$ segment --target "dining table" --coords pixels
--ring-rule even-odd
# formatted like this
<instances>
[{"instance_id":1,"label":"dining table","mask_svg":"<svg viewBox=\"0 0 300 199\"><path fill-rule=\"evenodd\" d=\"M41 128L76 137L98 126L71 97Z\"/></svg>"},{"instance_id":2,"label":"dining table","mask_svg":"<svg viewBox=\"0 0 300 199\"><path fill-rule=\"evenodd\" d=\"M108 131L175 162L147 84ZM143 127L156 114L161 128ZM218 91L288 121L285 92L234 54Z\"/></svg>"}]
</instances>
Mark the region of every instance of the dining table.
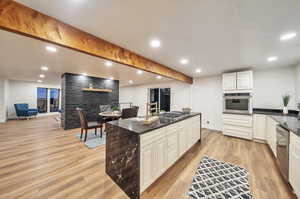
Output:
<instances>
[{"instance_id":1,"label":"dining table","mask_svg":"<svg viewBox=\"0 0 300 199\"><path fill-rule=\"evenodd\" d=\"M122 115L123 114L119 111L107 111L99 113L99 116L101 116L107 119L115 120L119 119Z\"/></svg>"}]
</instances>

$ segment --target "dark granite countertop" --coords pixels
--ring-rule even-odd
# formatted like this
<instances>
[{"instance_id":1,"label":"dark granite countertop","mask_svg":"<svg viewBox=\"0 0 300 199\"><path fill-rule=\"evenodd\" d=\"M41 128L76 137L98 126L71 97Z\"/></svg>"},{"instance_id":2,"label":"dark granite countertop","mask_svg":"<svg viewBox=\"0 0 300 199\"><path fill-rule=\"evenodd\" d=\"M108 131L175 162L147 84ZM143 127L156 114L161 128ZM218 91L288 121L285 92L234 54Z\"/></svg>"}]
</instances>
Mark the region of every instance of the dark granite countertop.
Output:
<instances>
[{"instance_id":1,"label":"dark granite countertop","mask_svg":"<svg viewBox=\"0 0 300 199\"><path fill-rule=\"evenodd\" d=\"M278 109L260 109L254 108L253 110L253 114L259 114L268 115L278 122L280 125L287 129L295 134L300 137L300 121L298 118L298 111L293 110L289 110L289 113L286 115L283 114L282 110Z\"/></svg>"},{"instance_id":2,"label":"dark granite countertop","mask_svg":"<svg viewBox=\"0 0 300 199\"><path fill-rule=\"evenodd\" d=\"M280 109L268 109L254 108L253 110L253 114L258 114L269 115L273 115L286 116L282 113L284 112ZM288 116L290 116L297 117L298 113L298 111L290 110L289 111Z\"/></svg>"},{"instance_id":3,"label":"dark granite countertop","mask_svg":"<svg viewBox=\"0 0 300 199\"><path fill-rule=\"evenodd\" d=\"M286 116L274 115L269 116L271 117L277 121L280 125L289 130L295 134L300 137L300 121L297 117L293 116Z\"/></svg>"},{"instance_id":4,"label":"dark granite countertop","mask_svg":"<svg viewBox=\"0 0 300 199\"><path fill-rule=\"evenodd\" d=\"M143 122L138 120L137 118L133 118L121 120L117 120L109 122L109 124L131 131L135 133L140 134L146 133L152 131L175 123L198 115L201 115L201 113L192 112L194 113L185 114L182 116L175 119L171 119L161 116L160 115L159 120L156 121L151 124L145 125L147 124L143 124Z\"/></svg>"}]
</instances>

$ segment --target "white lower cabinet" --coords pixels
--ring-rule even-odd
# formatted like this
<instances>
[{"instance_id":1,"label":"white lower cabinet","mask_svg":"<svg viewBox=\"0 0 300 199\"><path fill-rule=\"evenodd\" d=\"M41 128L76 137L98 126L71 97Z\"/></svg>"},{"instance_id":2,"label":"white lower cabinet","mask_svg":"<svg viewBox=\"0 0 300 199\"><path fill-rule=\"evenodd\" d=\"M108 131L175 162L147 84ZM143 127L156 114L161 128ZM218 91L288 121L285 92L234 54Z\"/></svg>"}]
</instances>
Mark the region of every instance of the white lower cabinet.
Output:
<instances>
[{"instance_id":1,"label":"white lower cabinet","mask_svg":"<svg viewBox=\"0 0 300 199\"><path fill-rule=\"evenodd\" d=\"M300 137L296 136L294 133L290 132L290 137L289 156L289 179L290 183L294 190L294 191L298 197L299 199L300 197L300 174L299 170L300 162Z\"/></svg>"},{"instance_id":2,"label":"white lower cabinet","mask_svg":"<svg viewBox=\"0 0 300 199\"><path fill-rule=\"evenodd\" d=\"M142 192L149 186L159 177L171 166L188 150L200 139L200 116L196 116L191 118L181 121L166 127L161 128L152 132L146 133L140 136L140 192Z\"/></svg>"},{"instance_id":3,"label":"white lower cabinet","mask_svg":"<svg viewBox=\"0 0 300 199\"><path fill-rule=\"evenodd\" d=\"M170 133L169 131L167 134L166 141L167 139L167 148L166 153L167 167L171 166L177 159L178 155L178 134L176 130L172 129Z\"/></svg>"},{"instance_id":4,"label":"white lower cabinet","mask_svg":"<svg viewBox=\"0 0 300 199\"><path fill-rule=\"evenodd\" d=\"M277 157L276 142L277 142L276 135L277 134L276 131L276 127L278 123L279 122L276 122L273 118L269 117L267 117L266 120L266 140L272 151L275 156L276 157Z\"/></svg>"},{"instance_id":5,"label":"white lower cabinet","mask_svg":"<svg viewBox=\"0 0 300 199\"><path fill-rule=\"evenodd\" d=\"M253 117L253 138L256 139L262 140L266 140L266 116L261 114L254 114Z\"/></svg>"},{"instance_id":6,"label":"white lower cabinet","mask_svg":"<svg viewBox=\"0 0 300 199\"><path fill-rule=\"evenodd\" d=\"M187 148L187 139L188 139L185 132L183 128L180 128L178 131L178 150L179 156L183 155Z\"/></svg>"},{"instance_id":7,"label":"white lower cabinet","mask_svg":"<svg viewBox=\"0 0 300 199\"><path fill-rule=\"evenodd\" d=\"M144 146L140 153L141 157L140 174L141 178L140 179L140 183L141 189L143 189L148 186L153 182L153 178L152 167L153 167L155 162L154 162L153 158L154 150L154 146L150 145L146 146Z\"/></svg>"},{"instance_id":8,"label":"white lower cabinet","mask_svg":"<svg viewBox=\"0 0 300 199\"><path fill-rule=\"evenodd\" d=\"M252 125L253 127L252 115L247 115L229 114L223 114L223 134L225 135L242 138L247 139L252 139L253 135L253 130Z\"/></svg>"}]
</instances>

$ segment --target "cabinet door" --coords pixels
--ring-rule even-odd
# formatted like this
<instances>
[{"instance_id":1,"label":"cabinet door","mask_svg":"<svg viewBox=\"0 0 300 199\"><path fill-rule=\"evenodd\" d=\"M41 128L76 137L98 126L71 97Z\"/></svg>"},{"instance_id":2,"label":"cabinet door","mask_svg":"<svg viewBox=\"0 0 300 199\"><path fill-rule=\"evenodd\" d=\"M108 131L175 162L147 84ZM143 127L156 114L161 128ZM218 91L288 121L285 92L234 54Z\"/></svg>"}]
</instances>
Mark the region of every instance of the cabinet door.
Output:
<instances>
[{"instance_id":1,"label":"cabinet door","mask_svg":"<svg viewBox=\"0 0 300 199\"><path fill-rule=\"evenodd\" d=\"M166 153L167 167L171 166L177 159L178 155L178 135L176 131L168 134L166 140L167 138L167 149Z\"/></svg>"},{"instance_id":2,"label":"cabinet door","mask_svg":"<svg viewBox=\"0 0 300 199\"><path fill-rule=\"evenodd\" d=\"M291 131L290 136L290 141L289 164L289 180L297 196L300 197L300 175L299 171L300 159L300 138L293 133Z\"/></svg>"},{"instance_id":3,"label":"cabinet door","mask_svg":"<svg viewBox=\"0 0 300 199\"><path fill-rule=\"evenodd\" d=\"M184 132L183 128L180 128L178 131L178 152L179 156L183 155L186 151L187 147L187 137L185 131Z\"/></svg>"},{"instance_id":4,"label":"cabinet door","mask_svg":"<svg viewBox=\"0 0 300 199\"><path fill-rule=\"evenodd\" d=\"M143 189L147 187L154 181L153 174L153 166L155 166L154 163L155 163L153 159L155 155L155 153L153 150L153 146L151 145L147 145L149 146L144 146L141 150L141 164L140 168L141 178L141 190L145 190Z\"/></svg>"},{"instance_id":5,"label":"cabinet door","mask_svg":"<svg viewBox=\"0 0 300 199\"><path fill-rule=\"evenodd\" d=\"M153 159L155 167L154 165L153 170L153 176L155 179L159 177L165 170L166 169L165 154L165 139L160 139L162 140L158 140L155 144L154 142L153 148L154 146L153 150L155 150L155 154Z\"/></svg>"},{"instance_id":6,"label":"cabinet door","mask_svg":"<svg viewBox=\"0 0 300 199\"><path fill-rule=\"evenodd\" d=\"M266 124L266 116L264 115L255 114L253 120L253 137L256 139L266 140L267 139Z\"/></svg>"},{"instance_id":7,"label":"cabinet door","mask_svg":"<svg viewBox=\"0 0 300 199\"><path fill-rule=\"evenodd\" d=\"M268 116L267 119L267 142L272 151L275 156L276 157L277 157L276 144L276 130L277 122L275 120Z\"/></svg>"},{"instance_id":8,"label":"cabinet door","mask_svg":"<svg viewBox=\"0 0 300 199\"><path fill-rule=\"evenodd\" d=\"M237 89L240 90L249 90L253 88L253 84L252 71L244 71L242 72L238 72L237 75Z\"/></svg>"},{"instance_id":9,"label":"cabinet door","mask_svg":"<svg viewBox=\"0 0 300 199\"><path fill-rule=\"evenodd\" d=\"M236 73L227 73L223 74L223 90L226 91L236 90Z\"/></svg>"},{"instance_id":10,"label":"cabinet door","mask_svg":"<svg viewBox=\"0 0 300 199\"><path fill-rule=\"evenodd\" d=\"M186 128L187 132L186 134L187 138L187 150L189 150L194 143L194 132L193 121L191 120L189 120L185 128Z\"/></svg>"},{"instance_id":11,"label":"cabinet door","mask_svg":"<svg viewBox=\"0 0 300 199\"><path fill-rule=\"evenodd\" d=\"M194 121L193 126L194 124L194 134L195 138L194 143L195 143L200 140L200 131L201 131L200 127L201 129L200 124L200 117L197 117Z\"/></svg>"}]
</instances>

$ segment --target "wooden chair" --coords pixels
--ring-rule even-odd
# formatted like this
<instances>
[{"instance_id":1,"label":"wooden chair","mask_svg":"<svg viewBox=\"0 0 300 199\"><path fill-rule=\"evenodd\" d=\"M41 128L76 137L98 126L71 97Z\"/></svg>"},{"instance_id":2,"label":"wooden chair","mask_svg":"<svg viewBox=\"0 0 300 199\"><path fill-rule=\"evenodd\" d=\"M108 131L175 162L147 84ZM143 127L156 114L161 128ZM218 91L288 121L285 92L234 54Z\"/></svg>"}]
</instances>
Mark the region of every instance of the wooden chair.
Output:
<instances>
[{"instance_id":1,"label":"wooden chair","mask_svg":"<svg viewBox=\"0 0 300 199\"><path fill-rule=\"evenodd\" d=\"M88 122L87 119L86 114L84 110L80 108L76 108L76 109L78 112L80 118L81 130L81 134L80 139L82 139L83 131L85 131L85 135L84 142L86 142L87 138L87 133L89 129L95 129L95 135L97 135L97 128L100 128L100 136L102 139L103 133L103 123L98 121Z\"/></svg>"},{"instance_id":2,"label":"wooden chair","mask_svg":"<svg viewBox=\"0 0 300 199\"><path fill-rule=\"evenodd\" d=\"M131 108L126 108L122 109L122 114L121 118L124 119L130 118L137 117L137 115L139 107L135 106Z\"/></svg>"}]
</instances>

